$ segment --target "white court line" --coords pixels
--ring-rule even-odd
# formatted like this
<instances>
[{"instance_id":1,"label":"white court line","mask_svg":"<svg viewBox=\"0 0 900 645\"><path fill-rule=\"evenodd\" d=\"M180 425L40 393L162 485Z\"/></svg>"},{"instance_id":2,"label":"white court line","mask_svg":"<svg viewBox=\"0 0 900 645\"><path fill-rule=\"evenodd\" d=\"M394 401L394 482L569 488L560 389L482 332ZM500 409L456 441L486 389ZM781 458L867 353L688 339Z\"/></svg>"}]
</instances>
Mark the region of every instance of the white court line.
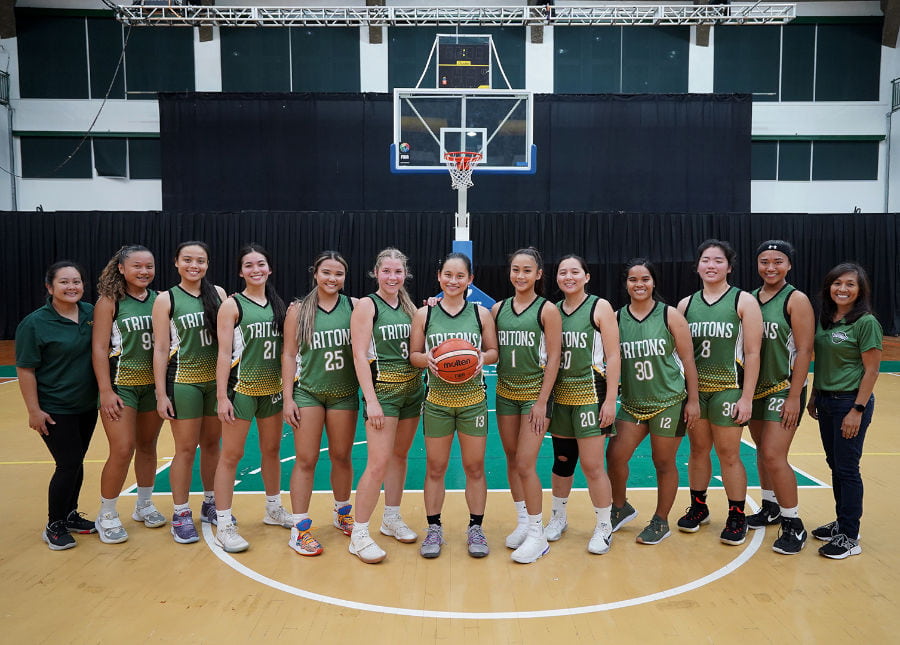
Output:
<instances>
[{"instance_id":1,"label":"white court line","mask_svg":"<svg viewBox=\"0 0 900 645\"><path fill-rule=\"evenodd\" d=\"M280 460L282 464L283 463L296 460L296 455L292 455L287 457ZM247 474L253 475L261 473L261 468L256 468ZM368 442L366 441L359 441L352 444L354 446L365 444ZM319 450L320 453L328 451L328 446Z\"/></svg>"},{"instance_id":2,"label":"white court line","mask_svg":"<svg viewBox=\"0 0 900 645\"><path fill-rule=\"evenodd\" d=\"M425 618L480 620L499 620L533 618L548 618L595 613L639 605L670 598L705 586L735 571L744 564L758 551L765 537L765 531L754 530L750 544L733 560L719 569L707 575L679 586L646 595L614 602L583 606L535 611L507 612L462 612L404 608L357 602L308 591L270 578L246 566L214 544L213 532L209 524L203 524L202 531L207 546L219 559L234 570L259 583L295 596L322 603L369 612ZM754 511L758 510L756 504L748 500Z\"/></svg>"}]
</instances>

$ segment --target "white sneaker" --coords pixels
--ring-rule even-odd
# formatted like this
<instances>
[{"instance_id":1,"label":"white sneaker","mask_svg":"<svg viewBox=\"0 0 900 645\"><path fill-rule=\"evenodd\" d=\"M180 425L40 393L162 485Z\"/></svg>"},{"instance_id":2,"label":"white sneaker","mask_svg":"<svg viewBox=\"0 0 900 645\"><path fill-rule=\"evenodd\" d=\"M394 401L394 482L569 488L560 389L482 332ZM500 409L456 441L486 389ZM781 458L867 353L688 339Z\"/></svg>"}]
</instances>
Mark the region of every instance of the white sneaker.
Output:
<instances>
[{"instance_id":1,"label":"white sneaker","mask_svg":"<svg viewBox=\"0 0 900 645\"><path fill-rule=\"evenodd\" d=\"M363 562L369 564L373 564L381 562L386 556L386 552L381 549L370 536L367 529L360 529L355 527L350 538L348 549L350 553L356 555Z\"/></svg>"},{"instance_id":2,"label":"white sneaker","mask_svg":"<svg viewBox=\"0 0 900 645\"><path fill-rule=\"evenodd\" d=\"M527 523L518 523L515 529L506 537L505 544L507 548L516 549L520 547L526 540L528 533L528 527Z\"/></svg>"},{"instance_id":3,"label":"white sneaker","mask_svg":"<svg viewBox=\"0 0 900 645\"><path fill-rule=\"evenodd\" d=\"M282 527L290 529L294 526L293 515L287 512L282 505L280 505L273 509L267 507L263 522L268 525L282 526Z\"/></svg>"},{"instance_id":4,"label":"white sneaker","mask_svg":"<svg viewBox=\"0 0 900 645\"><path fill-rule=\"evenodd\" d=\"M528 535L520 547L515 550L511 555L511 559L516 562L525 564L534 562L549 552L550 546L546 538L542 535L536 536L532 535Z\"/></svg>"},{"instance_id":5,"label":"white sneaker","mask_svg":"<svg viewBox=\"0 0 900 645\"><path fill-rule=\"evenodd\" d=\"M128 538L128 534L124 528L117 512L108 512L99 514L95 522L95 528L100 539L103 543L110 544L115 544L125 542Z\"/></svg>"},{"instance_id":6,"label":"white sneaker","mask_svg":"<svg viewBox=\"0 0 900 645\"><path fill-rule=\"evenodd\" d=\"M147 528L156 528L166 525L166 518L155 506L152 502L142 506L136 505L132 515L132 519L139 522L143 522Z\"/></svg>"},{"instance_id":7,"label":"white sneaker","mask_svg":"<svg viewBox=\"0 0 900 645\"><path fill-rule=\"evenodd\" d=\"M237 553L245 551L249 548L249 544L238 532L236 525L231 523L218 525L215 538L215 544L223 549L226 553Z\"/></svg>"},{"instance_id":8,"label":"white sneaker","mask_svg":"<svg viewBox=\"0 0 900 645\"><path fill-rule=\"evenodd\" d=\"M380 529L380 532L384 535L393 537L403 543L414 543L417 539L417 535L402 519L400 515L394 516L384 516Z\"/></svg>"},{"instance_id":9,"label":"white sneaker","mask_svg":"<svg viewBox=\"0 0 900 645\"><path fill-rule=\"evenodd\" d=\"M612 537L612 530L610 525L605 523L600 523L595 529L593 535L588 544L588 551L593 554L604 554L608 552L610 548Z\"/></svg>"},{"instance_id":10,"label":"white sneaker","mask_svg":"<svg viewBox=\"0 0 900 645\"><path fill-rule=\"evenodd\" d=\"M568 526L566 517L558 515L553 515L544 529L544 536L546 540L551 542L559 540L567 529Z\"/></svg>"}]
</instances>

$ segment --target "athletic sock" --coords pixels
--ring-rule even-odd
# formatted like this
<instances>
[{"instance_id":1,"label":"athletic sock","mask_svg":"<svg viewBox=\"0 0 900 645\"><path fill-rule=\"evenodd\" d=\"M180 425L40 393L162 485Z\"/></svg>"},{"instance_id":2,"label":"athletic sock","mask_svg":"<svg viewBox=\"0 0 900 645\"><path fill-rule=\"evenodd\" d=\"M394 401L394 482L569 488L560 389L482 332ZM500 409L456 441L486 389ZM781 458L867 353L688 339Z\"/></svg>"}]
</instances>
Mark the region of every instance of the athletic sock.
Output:
<instances>
[{"instance_id":1,"label":"athletic sock","mask_svg":"<svg viewBox=\"0 0 900 645\"><path fill-rule=\"evenodd\" d=\"M204 501L209 504L214 504L215 502L215 495L214 491L204 491Z\"/></svg>"},{"instance_id":2,"label":"athletic sock","mask_svg":"<svg viewBox=\"0 0 900 645\"><path fill-rule=\"evenodd\" d=\"M526 505L524 501L514 501L514 505L516 510L518 524L525 524L528 520L528 515Z\"/></svg>"},{"instance_id":3,"label":"athletic sock","mask_svg":"<svg viewBox=\"0 0 900 645\"><path fill-rule=\"evenodd\" d=\"M778 504L777 503L777 499L774 490L762 489L761 493L762 501L766 501Z\"/></svg>"},{"instance_id":4,"label":"athletic sock","mask_svg":"<svg viewBox=\"0 0 900 645\"><path fill-rule=\"evenodd\" d=\"M700 490L690 489L691 503L693 505L706 505L707 501L707 490Z\"/></svg>"},{"instance_id":5,"label":"athletic sock","mask_svg":"<svg viewBox=\"0 0 900 645\"><path fill-rule=\"evenodd\" d=\"M780 507L781 516L785 518L799 518L799 506L795 506L790 508Z\"/></svg>"},{"instance_id":6,"label":"athletic sock","mask_svg":"<svg viewBox=\"0 0 900 645\"><path fill-rule=\"evenodd\" d=\"M191 503L188 502L181 504L174 504L173 507L174 512L177 513L187 510L190 510L190 504Z\"/></svg>"},{"instance_id":7,"label":"athletic sock","mask_svg":"<svg viewBox=\"0 0 900 645\"><path fill-rule=\"evenodd\" d=\"M553 516L559 516L566 519L566 506L568 502L568 497L560 497L552 496L552 512Z\"/></svg>"},{"instance_id":8,"label":"athletic sock","mask_svg":"<svg viewBox=\"0 0 900 645\"><path fill-rule=\"evenodd\" d=\"M743 515L745 506L745 500L732 500L728 500L729 513L734 512L738 512Z\"/></svg>"},{"instance_id":9,"label":"athletic sock","mask_svg":"<svg viewBox=\"0 0 900 645\"><path fill-rule=\"evenodd\" d=\"M266 510L274 510L278 508L281 504L280 495L270 496L266 494Z\"/></svg>"},{"instance_id":10,"label":"athletic sock","mask_svg":"<svg viewBox=\"0 0 900 645\"><path fill-rule=\"evenodd\" d=\"M470 514L469 527L476 525L480 526L482 525L484 514Z\"/></svg>"},{"instance_id":11,"label":"athletic sock","mask_svg":"<svg viewBox=\"0 0 900 645\"><path fill-rule=\"evenodd\" d=\"M392 517L396 517L400 515L400 506L391 506L385 505L384 510L383 516L386 518Z\"/></svg>"},{"instance_id":12,"label":"athletic sock","mask_svg":"<svg viewBox=\"0 0 900 645\"><path fill-rule=\"evenodd\" d=\"M427 525L436 525L441 526L441 514L439 513L434 515L426 515Z\"/></svg>"},{"instance_id":13,"label":"athletic sock","mask_svg":"<svg viewBox=\"0 0 900 645\"><path fill-rule=\"evenodd\" d=\"M222 527L226 525L231 523L231 509L218 509L217 507L216 511L218 526Z\"/></svg>"},{"instance_id":14,"label":"athletic sock","mask_svg":"<svg viewBox=\"0 0 900 645\"><path fill-rule=\"evenodd\" d=\"M337 511L351 503L349 499L345 501L339 501L335 498L334 505L334 510Z\"/></svg>"},{"instance_id":15,"label":"athletic sock","mask_svg":"<svg viewBox=\"0 0 900 645\"><path fill-rule=\"evenodd\" d=\"M369 522L355 522L353 527L351 536L359 533L363 531L368 532L369 528Z\"/></svg>"},{"instance_id":16,"label":"athletic sock","mask_svg":"<svg viewBox=\"0 0 900 645\"><path fill-rule=\"evenodd\" d=\"M149 505L152 501L153 486L144 487L138 486L137 489L137 497L136 506L140 508Z\"/></svg>"},{"instance_id":17,"label":"athletic sock","mask_svg":"<svg viewBox=\"0 0 900 645\"><path fill-rule=\"evenodd\" d=\"M110 499L106 499L101 496L101 505L100 512L101 514L108 513L115 513L118 497Z\"/></svg>"},{"instance_id":18,"label":"athletic sock","mask_svg":"<svg viewBox=\"0 0 900 645\"><path fill-rule=\"evenodd\" d=\"M604 507L594 507L594 510L597 517L597 523L598 527L601 524L611 525L611 514L612 506L611 505Z\"/></svg>"},{"instance_id":19,"label":"athletic sock","mask_svg":"<svg viewBox=\"0 0 900 645\"><path fill-rule=\"evenodd\" d=\"M543 519L542 512L534 515L527 515L528 536L540 537L543 533Z\"/></svg>"}]
</instances>

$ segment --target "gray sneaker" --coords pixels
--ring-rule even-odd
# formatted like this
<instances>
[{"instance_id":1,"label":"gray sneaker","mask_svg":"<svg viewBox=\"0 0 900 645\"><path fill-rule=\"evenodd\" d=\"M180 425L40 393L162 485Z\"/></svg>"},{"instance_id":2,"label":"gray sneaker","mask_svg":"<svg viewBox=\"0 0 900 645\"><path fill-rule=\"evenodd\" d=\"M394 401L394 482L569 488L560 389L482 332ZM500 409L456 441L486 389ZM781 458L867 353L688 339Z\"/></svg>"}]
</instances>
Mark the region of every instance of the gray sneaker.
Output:
<instances>
[{"instance_id":1,"label":"gray sneaker","mask_svg":"<svg viewBox=\"0 0 900 645\"><path fill-rule=\"evenodd\" d=\"M442 546L445 542L443 538L443 529L441 525L434 524L430 524L427 530L427 534L420 548L420 554L425 558L435 558L440 555Z\"/></svg>"},{"instance_id":2,"label":"gray sneaker","mask_svg":"<svg viewBox=\"0 0 900 645\"><path fill-rule=\"evenodd\" d=\"M165 525L166 521L165 517L155 506L152 501L142 506L136 506L132 515L132 519L139 522L143 522L147 528L157 528Z\"/></svg>"},{"instance_id":3,"label":"gray sneaker","mask_svg":"<svg viewBox=\"0 0 900 645\"><path fill-rule=\"evenodd\" d=\"M174 513L171 525L171 532L176 542L182 544L195 543L200 539L193 521L191 510L185 510Z\"/></svg>"},{"instance_id":4,"label":"gray sneaker","mask_svg":"<svg viewBox=\"0 0 900 645\"><path fill-rule=\"evenodd\" d=\"M638 511L626 500L622 507L616 507L614 504L611 509L611 520L612 532L615 532L625 524L634 519L638 516Z\"/></svg>"},{"instance_id":5,"label":"gray sneaker","mask_svg":"<svg viewBox=\"0 0 900 645\"><path fill-rule=\"evenodd\" d=\"M489 555L489 549L486 538L483 532L481 525L471 525L467 531L467 546L469 555L476 558L481 558Z\"/></svg>"},{"instance_id":6,"label":"gray sneaker","mask_svg":"<svg viewBox=\"0 0 900 645\"><path fill-rule=\"evenodd\" d=\"M648 526L644 528L636 538L637 543L648 545L655 545L671 535L670 529L666 520L655 515L653 515Z\"/></svg>"}]
</instances>

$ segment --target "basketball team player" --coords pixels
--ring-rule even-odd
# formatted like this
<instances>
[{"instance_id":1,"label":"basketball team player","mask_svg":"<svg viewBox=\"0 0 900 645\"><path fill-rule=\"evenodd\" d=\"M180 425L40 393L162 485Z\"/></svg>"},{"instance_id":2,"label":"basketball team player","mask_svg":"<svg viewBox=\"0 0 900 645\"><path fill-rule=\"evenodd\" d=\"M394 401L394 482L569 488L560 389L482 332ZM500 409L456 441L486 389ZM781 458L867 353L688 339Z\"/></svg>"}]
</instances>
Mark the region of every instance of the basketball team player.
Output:
<instances>
[{"instance_id":1,"label":"basketball team player","mask_svg":"<svg viewBox=\"0 0 900 645\"><path fill-rule=\"evenodd\" d=\"M465 495L470 515L467 533L467 551L470 556L480 558L488 555L489 547L482 528L487 494L484 461L488 426L485 382L481 372L461 383L449 383L439 377L433 350L448 339L462 338L481 351L481 364L495 364L498 356L495 323L487 309L464 299L473 278L469 257L460 253L451 253L444 259L437 276L444 298L435 305L421 307L413 317L410 339L410 362L417 368L427 368L427 395L423 410L423 419L426 454L426 474L424 486L424 499L428 528L419 552L426 558L438 558L444 543L441 513L445 495L445 479L454 433L458 435L463 468L466 476Z\"/></svg>"}]
</instances>

